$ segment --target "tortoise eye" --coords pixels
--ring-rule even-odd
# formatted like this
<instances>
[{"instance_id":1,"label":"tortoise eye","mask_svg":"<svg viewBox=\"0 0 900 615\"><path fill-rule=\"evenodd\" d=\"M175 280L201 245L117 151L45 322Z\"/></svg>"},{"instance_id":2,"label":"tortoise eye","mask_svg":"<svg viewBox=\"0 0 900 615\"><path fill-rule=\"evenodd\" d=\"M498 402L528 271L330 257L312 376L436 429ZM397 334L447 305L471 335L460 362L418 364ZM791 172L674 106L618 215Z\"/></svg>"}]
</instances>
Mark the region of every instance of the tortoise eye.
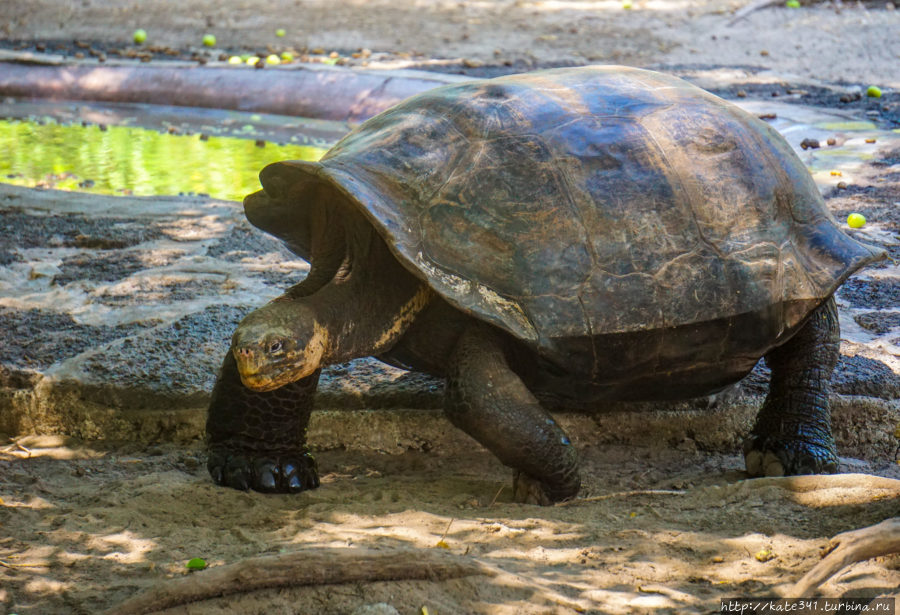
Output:
<instances>
[{"instance_id":1,"label":"tortoise eye","mask_svg":"<svg viewBox=\"0 0 900 615\"><path fill-rule=\"evenodd\" d=\"M283 346L282 340L276 340L270 344L269 349L268 347L268 352L272 354L276 353L282 350Z\"/></svg>"}]
</instances>

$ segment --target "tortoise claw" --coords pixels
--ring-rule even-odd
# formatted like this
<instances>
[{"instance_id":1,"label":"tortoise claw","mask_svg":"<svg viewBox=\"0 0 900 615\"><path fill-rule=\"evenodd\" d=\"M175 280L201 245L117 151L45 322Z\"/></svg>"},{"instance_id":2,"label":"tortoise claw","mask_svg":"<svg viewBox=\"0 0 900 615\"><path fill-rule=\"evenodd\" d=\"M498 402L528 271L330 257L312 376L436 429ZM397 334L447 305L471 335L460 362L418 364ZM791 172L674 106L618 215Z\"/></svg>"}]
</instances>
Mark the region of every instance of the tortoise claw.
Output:
<instances>
[{"instance_id":1,"label":"tortoise claw","mask_svg":"<svg viewBox=\"0 0 900 615\"><path fill-rule=\"evenodd\" d=\"M515 472L513 484L513 500L520 503L533 504L544 506L549 506L559 502L571 499L577 494L578 489L573 490L552 490L544 483L522 472Z\"/></svg>"},{"instance_id":2,"label":"tortoise claw","mask_svg":"<svg viewBox=\"0 0 900 615\"><path fill-rule=\"evenodd\" d=\"M775 476L837 473L839 460L833 447L797 439L780 438L771 436L752 435L744 444L744 453L746 469L751 476Z\"/></svg>"},{"instance_id":3,"label":"tortoise claw","mask_svg":"<svg viewBox=\"0 0 900 615\"><path fill-rule=\"evenodd\" d=\"M213 481L217 484L241 490L253 490L265 493L297 493L318 487L319 481L315 459L308 452L283 453L276 455L263 455L248 453L230 453L220 449L210 450L207 466Z\"/></svg>"}]
</instances>

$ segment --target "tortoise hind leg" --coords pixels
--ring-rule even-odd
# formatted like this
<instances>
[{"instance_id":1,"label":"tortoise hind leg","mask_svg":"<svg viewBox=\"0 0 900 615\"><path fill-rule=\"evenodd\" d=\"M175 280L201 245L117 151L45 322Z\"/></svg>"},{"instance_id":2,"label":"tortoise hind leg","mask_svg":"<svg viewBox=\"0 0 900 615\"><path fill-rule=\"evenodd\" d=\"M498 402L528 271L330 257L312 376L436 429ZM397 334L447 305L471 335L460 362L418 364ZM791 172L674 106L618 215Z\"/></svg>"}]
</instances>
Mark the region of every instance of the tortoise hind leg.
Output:
<instances>
[{"instance_id":1,"label":"tortoise hind leg","mask_svg":"<svg viewBox=\"0 0 900 615\"><path fill-rule=\"evenodd\" d=\"M500 337L486 326L472 325L465 331L458 342L450 363L445 400L445 412L450 421L475 439L515 472L514 497L516 501L546 505L574 497L581 488L576 451L570 440L510 367L507 362Z\"/></svg>"},{"instance_id":2,"label":"tortoise hind leg","mask_svg":"<svg viewBox=\"0 0 900 615\"><path fill-rule=\"evenodd\" d=\"M319 487L316 463L306 447L306 432L319 375L318 371L308 377L269 392L255 392L242 385L233 354L229 350L212 393L206 425L208 452L208 469L215 483L243 490L251 489L262 492L294 493Z\"/></svg>"},{"instance_id":3,"label":"tortoise hind leg","mask_svg":"<svg viewBox=\"0 0 900 615\"><path fill-rule=\"evenodd\" d=\"M839 357L840 332L835 302L832 296L814 312L804 326L787 342L769 352L764 359L772 371L769 391L750 436L743 447L747 472L754 476L835 473L839 464L832 432L829 400L830 378Z\"/></svg>"}]
</instances>

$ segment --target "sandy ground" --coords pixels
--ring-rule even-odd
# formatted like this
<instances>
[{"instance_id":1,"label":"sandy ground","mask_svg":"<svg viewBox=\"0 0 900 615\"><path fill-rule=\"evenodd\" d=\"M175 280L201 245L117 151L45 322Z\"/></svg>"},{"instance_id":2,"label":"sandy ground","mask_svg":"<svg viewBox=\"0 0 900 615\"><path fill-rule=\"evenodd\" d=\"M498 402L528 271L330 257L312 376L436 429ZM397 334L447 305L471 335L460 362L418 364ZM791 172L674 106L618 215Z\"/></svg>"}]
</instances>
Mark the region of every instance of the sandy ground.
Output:
<instances>
[{"instance_id":1,"label":"sandy ground","mask_svg":"<svg viewBox=\"0 0 900 615\"><path fill-rule=\"evenodd\" d=\"M185 562L199 556L215 567L255 556L321 547L375 548L395 555L412 570L442 542L450 553L491 564L496 574L432 581L352 582L240 593L166 611L172 613L375 613L373 604L385 602L404 614L491 613L716 613L723 598L769 596L787 587L815 563L830 536L899 514L900 490L896 465L846 461L843 475L807 481L776 479L743 482L741 459L691 449L585 448L585 499L564 507L542 508L511 503L508 472L484 452L443 456L414 451L394 456L338 451L321 452L322 488L299 496L271 496L216 488L208 478L201 444L99 445L46 436L20 439L0 451L0 611L20 614L97 613L152 585L188 575ZM822 3L793 12L779 6L757 11L729 26L739 2L637 0L629 11L619 1L389 2L249 0L225 3L202 0L143 2L16 0L3 2L0 33L11 41L98 41L108 45L126 44L134 28L145 28L155 44L196 48L203 33L215 33L222 50L283 46L327 54L334 50L351 65L377 61L386 66L445 64L469 69L594 62L694 67L744 79L771 73L796 80L878 84L900 88L900 16L881 2L846 5L840 12ZM900 587L900 558L893 556L855 565L823 586L823 595L873 598ZM372 56L351 58L358 49L371 49ZM289 30L283 40L273 36L278 26Z\"/></svg>"},{"instance_id":2,"label":"sandy ground","mask_svg":"<svg viewBox=\"0 0 900 615\"><path fill-rule=\"evenodd\" d=\"M217 488L209 481L199 446L102 447L46 436L26 439L0 454L0 488L5 502L0 511L0 604L15 613L97 613L145 588L190 574L184 564L197 556L216 566L260 555L328 547L377 549L394 554L414 572L441 540L451 553L490 564L499 573L438 581L356 582L254 592L223 597L164 612L171 613L351 613L365 605L387 602L403 614L438 613L707 613L717 611L721 599L768 596L795 581L817 561L829 535L875 523L898 512L900 481L855 473L814 479L814 483L791 479L742 480L742 462L737 456L705 455L697 451L611 447L583 450L586 499L567 506L545 508L511 503L507 471L485 452L447 457L411 452L396 456L335 451L319 454L324 483L318 490L299 496L272 496ZM900 587L900 557L857 564L824 586L823 595L872 598ZM871 471L871 466L855 465L843 469Z\"/></svg>"}]
</instances>

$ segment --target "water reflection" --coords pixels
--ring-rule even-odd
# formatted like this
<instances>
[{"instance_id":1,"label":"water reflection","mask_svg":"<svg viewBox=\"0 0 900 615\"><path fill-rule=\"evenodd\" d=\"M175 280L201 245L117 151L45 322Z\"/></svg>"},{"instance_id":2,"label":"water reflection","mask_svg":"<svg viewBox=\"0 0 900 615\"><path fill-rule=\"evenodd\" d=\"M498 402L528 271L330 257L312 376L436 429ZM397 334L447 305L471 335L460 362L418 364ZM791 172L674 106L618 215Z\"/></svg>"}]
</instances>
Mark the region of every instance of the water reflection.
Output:
<instances>
[{"instance_id":1,"label":"water reflection","mask_svg":"<svg viewBox=\"0 0 900 615\"><path fill-rule=\"evenodd\" d=\"M72 124L60 124L46 118L39 122L20 120L0 120L0 181L28 187L42 187L107 194L172 195L183 193L207 194L215 198L237 200L259 188L258 173L263 166L274 161L289 159L317 160L327 150L313 146L282 145L232 137L168 134L133 126L107 126Z\"/></svg>"}]
</instances>

